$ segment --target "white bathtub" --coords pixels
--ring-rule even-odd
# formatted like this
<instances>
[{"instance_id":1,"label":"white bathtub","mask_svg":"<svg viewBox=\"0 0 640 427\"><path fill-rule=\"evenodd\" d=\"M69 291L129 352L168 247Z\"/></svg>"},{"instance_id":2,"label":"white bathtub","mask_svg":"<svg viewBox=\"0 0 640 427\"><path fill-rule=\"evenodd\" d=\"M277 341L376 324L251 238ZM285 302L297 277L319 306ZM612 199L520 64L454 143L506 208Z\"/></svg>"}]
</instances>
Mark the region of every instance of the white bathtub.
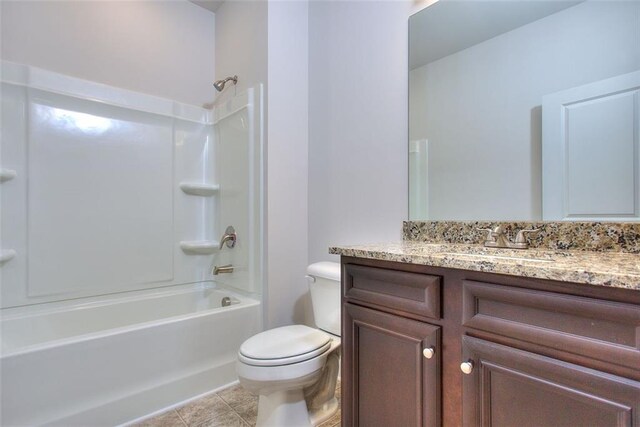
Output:
<instances>
[{"instance_id":1,"label":"white bathtub","mask_svg":"<svg viewBox=\"0 0 640 427\"><path fill-rule=\"evenodd\" d=\"M237 351L242 341L261 330L261 307L258 301L201 283L160 290L139 292L125 296L103 297L81 302L68 302L4 310L0 319L0 327L2 332L0 358L1 406L0 424L6 426L51 424L69 426L76 425L89 426L122 424L230 383L236 380L234 365ZM223 297L230 297L234 303L226 307L220 306Z\"/></svg>"}]
</instances>

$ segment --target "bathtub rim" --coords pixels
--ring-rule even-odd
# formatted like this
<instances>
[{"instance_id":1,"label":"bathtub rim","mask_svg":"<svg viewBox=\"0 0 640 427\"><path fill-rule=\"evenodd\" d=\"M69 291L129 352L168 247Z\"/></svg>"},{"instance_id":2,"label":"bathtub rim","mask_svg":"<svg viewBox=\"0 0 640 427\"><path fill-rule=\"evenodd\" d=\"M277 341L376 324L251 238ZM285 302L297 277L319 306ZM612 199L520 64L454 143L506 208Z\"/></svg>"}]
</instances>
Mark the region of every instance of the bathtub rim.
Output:
<instances>
[{"instance_id":1,"label":"bathtub rim","mask_svg":"<svg viewBox=\"0 0 640 427\"><path fill-rule=\"evenodd\" d=\"M218 290L233 293L241 298L260 299L238 291L234 288L230 288L213 281L196 281L192 282L152 288L111 293L100 295L24 305L10 307L0 308L0 321L23 317L67 311L71 308L75 310L83 309L129 301L166 296L183 293L188 293L197 290Z\"/></svg>"},{"instance_id":2,"label":"bathtub rim","mask_svg":"<svg viewBox=\"0 0 640 427\"><path fill-rule=\"evenodd\" d=\"M127 295L111 294L99 297L92 297L92 301L69 300L67 301L18 307L0 310L0 332L4 321L13 320L30 317L41 316L63 312L84 310L123 303L190 293L195 291L210 290L235 298L240 302L224 307L216 307L122 326L100 330L28 345L6 350L0 345L0 360L55 348L76 343L94 340L148 328L155 326L160 326L182 321L187 319L198 318L221 312L230 312L262 304L260 300L217 285L215 282L196 282L191 284L171 286L170 289L164 288L140 291L136 291L136 295ZM49 305L55 303L55 308ZM8 314L4 311L13 311Z\"/></svg>"}]
</instances>

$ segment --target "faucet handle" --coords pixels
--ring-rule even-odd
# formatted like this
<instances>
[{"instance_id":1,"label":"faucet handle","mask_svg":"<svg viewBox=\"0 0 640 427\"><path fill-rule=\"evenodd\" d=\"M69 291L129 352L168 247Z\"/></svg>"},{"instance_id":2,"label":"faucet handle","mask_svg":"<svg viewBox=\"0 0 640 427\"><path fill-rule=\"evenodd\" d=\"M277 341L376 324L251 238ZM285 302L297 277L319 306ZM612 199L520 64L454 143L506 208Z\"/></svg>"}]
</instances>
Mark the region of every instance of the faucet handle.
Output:
<instances>
[{"instance_id":1,"label":"faucet handle","mask_svg":"<svg viewBox=\"0 0 640 427\"><path fill-rule=\"evenodd\" d=\"M527 240L525 235L529 233L532 234L538 233L542 229L538 228L537 229L533 229L529 230L524 229L519 231L516 236L515 241L516 244L526 244Z\"/></svg>"},{"instance_id":2,"label":"faucet handle","mask_svg":"<svg viewBox=\"0 0 640 427\"><path fill-rule=\"evenodd\" d=\"M495 242L494 230L490 228L476 228L477 231L480 231L487 232L487 234L485 238L485 242Z\"/></svg>"},{"instance_id":3,"label":"faucet handle","mask_svg":"<svg viewBox=\"0 0 640 427\"><path fill-rule=\"evenodd\" d=\"M502 236L500 235L505 235L506 233L503 226L501 225L497 225L491 232L491 234L495 237Z\"/></svg>"},{"instance_id":4,"label":"faucet handle","mask_svg":"<svg viewBox=\"0 0 640 427\"><path fill-rule=\"evenodd\" d=\"M225 231L225 233L222 237L219 244L219 249L222 250L225 245L229 248L233 248L235 246L237 239L237 235L233 226L228 226Z\"/></svg>"}]
</instances>

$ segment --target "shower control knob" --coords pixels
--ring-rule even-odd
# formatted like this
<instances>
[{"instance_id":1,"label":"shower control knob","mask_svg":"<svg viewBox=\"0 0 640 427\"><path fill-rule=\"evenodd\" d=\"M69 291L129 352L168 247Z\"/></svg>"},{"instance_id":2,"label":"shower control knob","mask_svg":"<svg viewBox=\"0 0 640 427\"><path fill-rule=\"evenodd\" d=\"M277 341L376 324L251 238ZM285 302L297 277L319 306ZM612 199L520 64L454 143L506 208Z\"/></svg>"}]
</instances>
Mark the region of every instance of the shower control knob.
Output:
<instances>
[{"instance_id":1,"label":"shower control knob","mask_svg":"<svg viewBox=\"0 0 640 427\"><path fill-rule=\"evenodd\" d=\"M234 248L237 240L237 235L235 230L233 226L228 226L225 231L225 233L220 240L219 247L221 251L225 245L229 248Z\"/></svg>"},{"instance_id":2,"label":"shower control knob","mask_svg":"<svg viewBox=\"0 0 640 427\"><path fill-rule=\"evenodd\" d=\"M435 355L435 351L433 347L430 347L423 349L423 356L427 359L431 359Z\"/></svg>"},{"instance_id":3,"label":"shower control knob","mask_svg":"<svg viewBox=\"0 0 640 427\"><path fill-rule=\"evenodd\" d=\"M473 370L473 363L472 361L468 361L466 362L462 362L460 366L461 371L465 374L471 374Z\"/></svg>"}]
</instances>

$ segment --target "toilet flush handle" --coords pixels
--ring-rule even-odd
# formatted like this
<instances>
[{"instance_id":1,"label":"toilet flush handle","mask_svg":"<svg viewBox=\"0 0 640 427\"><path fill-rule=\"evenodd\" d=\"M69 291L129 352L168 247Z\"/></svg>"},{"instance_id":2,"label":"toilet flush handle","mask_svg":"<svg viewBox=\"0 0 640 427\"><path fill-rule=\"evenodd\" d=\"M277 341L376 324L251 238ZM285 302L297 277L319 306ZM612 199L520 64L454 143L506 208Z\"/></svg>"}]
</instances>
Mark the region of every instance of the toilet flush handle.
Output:
<instances>
[{"instance_id":1,"label":"toilet flush handle","mask_svg":"<svg viewBox=\"0 0 640 427\"><path fill-rule=\"evenodd\" d=\"M316 282L316 278L314 276L306 275L305 274L305 278L311 281L311 283L315 283Z\"/></svg>"}]
</instances>

